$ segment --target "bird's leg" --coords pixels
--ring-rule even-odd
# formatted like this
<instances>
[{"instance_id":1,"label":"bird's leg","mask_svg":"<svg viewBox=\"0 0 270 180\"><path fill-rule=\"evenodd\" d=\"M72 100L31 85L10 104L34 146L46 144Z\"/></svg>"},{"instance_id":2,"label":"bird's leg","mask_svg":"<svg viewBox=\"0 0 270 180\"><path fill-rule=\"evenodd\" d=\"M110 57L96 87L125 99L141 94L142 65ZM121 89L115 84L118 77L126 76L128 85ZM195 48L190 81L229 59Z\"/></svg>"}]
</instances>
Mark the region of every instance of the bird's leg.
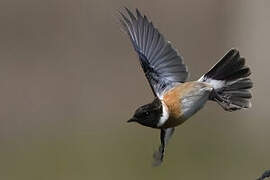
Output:
<instances>
[{"instance_id":1,"label":"bird's leg","mask_svg":"<svg viewBox=\"0 0 270 180\"><path fill-rule=\"evenodd\" d=\"M161 145L159 147L158 151L155 152L153 156L154 157L154 161L153 165L156 166L160 166L163 161L164 154L166 145L167 145L169 140L173 134L174 132L174 128L168 128L166 129L161 129L160 136Z\"/></svg>"}]
</instances>

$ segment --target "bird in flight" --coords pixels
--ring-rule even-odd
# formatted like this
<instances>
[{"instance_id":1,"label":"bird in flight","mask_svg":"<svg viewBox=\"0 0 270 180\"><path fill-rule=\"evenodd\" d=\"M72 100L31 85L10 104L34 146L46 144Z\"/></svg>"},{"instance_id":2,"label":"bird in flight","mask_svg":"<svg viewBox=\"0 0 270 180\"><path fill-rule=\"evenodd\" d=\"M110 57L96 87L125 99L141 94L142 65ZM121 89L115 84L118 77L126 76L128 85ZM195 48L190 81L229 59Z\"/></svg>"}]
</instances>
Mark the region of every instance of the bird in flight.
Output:
<instances>
[{"instance_id":1,"label":"bird in flight","mask_svg":"<svg viewBox=\"0 0 270 180\"><path fill-rule=\"evenodd\" d=\"M165 148L169 140L173 134L176 126L180 125L202 108L208 100L216 102L226 111L232 111L249 108L251 107L251 95L252 81L248 77L251 73L249 68L245 64L245 58L241 57L238 50L234 49L229 50L209 71L196 81L186 82L188 77L188 71L187 67L184 63L183 58L173 46L164 37L147 17L142 15L137 8L134 15L129 9L125 8L127 13L120 12L120 21L124 30L128 35L136 52L137 52L141 66L149 83L155 97L151 103L139 107L135 112L133 116L128 122L136 122L142 125L160 130L160 138L161 144L159 148L154 154L154 165L160 165L163 160Z\"/></svg>"}]
</instances>

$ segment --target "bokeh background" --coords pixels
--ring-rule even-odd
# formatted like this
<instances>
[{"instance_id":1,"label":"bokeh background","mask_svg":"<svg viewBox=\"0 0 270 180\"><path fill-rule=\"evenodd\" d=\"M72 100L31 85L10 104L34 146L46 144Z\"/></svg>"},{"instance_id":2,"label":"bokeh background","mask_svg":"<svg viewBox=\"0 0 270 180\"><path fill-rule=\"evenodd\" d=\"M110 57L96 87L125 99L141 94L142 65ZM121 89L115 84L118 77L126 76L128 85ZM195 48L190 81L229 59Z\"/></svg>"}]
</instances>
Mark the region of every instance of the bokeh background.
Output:
<instances>
[{"instance_id":1,"label":"bokeh background","mask_svg":"<svg viewBox=\"0 0 270 180\"><path fill-rule=\"evenodd\" d=\"M89 179L93 180L124 179L134 180L141 179L183 179L218 180L239 179L243 180L254 179L270 168L270 148L269 91L270 85L269 80L270 0L203 0L173 0L169 1L153 0L138 0L134 1L112 0L1 0L0 7L0 180L27 180L31 179L48 180L60 180ZM209 102L206 107L177 129L175 134L168 147L164 164L156 169L151 166L152 154L159 144L159 131L133 124L126 123L137 106L150 102L154 97L141 70L136 56L126 35L120 29L117 11L126 6L133 10L137 7L150 18L163 34L180 50L191 73L190 80L196 80L232 47L238 48L252 69L252 78L254 82L252 108L248 110L231 113L223 111L217 104Z\"/></svg>"}]
</instances>

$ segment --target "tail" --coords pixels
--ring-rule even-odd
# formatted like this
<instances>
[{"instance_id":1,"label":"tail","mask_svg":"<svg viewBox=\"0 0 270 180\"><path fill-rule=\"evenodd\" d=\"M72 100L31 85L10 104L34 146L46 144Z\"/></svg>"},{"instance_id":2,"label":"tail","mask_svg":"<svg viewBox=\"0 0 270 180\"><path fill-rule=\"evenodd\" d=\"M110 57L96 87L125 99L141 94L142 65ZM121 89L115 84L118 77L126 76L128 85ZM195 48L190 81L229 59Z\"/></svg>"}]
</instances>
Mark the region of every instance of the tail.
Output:
<instances>
[{"instance_id":1,"label":"tail","mask_svg":"<svg viewBox=\"0 0 270 180\"><path fill-rule=\"evenodd\" d=\"M213 90L209 98L209 99L217 102L224 110L229 111L233 111L245 108L250 108L251 104L250 100L252 96L250 90L253 85L252 81L248 77L251 73L249 67L245 66L245 59L239 55L239 51L235 49L231 49L218 63L211 68L209 72L202 76L198 81L204 82L210 84L213 88Z\"/></svg>"}]
</instances>

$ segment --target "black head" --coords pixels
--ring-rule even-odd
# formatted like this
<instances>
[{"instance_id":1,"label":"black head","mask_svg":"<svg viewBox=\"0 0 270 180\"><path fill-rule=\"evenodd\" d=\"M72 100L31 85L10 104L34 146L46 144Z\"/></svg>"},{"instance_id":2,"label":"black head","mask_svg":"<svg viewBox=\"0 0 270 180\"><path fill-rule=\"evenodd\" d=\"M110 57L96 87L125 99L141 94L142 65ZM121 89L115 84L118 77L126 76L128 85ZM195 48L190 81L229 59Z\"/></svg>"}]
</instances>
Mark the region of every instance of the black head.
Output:
<instances>
[{"instance_id":1,"label":"black head","mask_svg":"<svg viewBox=\"0 0 270 180\"><path fill-rule=\"evenodd\" d=\"M138 108L135 112L135 113L131 119L126 122L137 122L142 125L154 128L156 128L160 118L162 115L162 104L161 102L157 97L152 103L144 105Z\"/></svg>"}]
</instances>

